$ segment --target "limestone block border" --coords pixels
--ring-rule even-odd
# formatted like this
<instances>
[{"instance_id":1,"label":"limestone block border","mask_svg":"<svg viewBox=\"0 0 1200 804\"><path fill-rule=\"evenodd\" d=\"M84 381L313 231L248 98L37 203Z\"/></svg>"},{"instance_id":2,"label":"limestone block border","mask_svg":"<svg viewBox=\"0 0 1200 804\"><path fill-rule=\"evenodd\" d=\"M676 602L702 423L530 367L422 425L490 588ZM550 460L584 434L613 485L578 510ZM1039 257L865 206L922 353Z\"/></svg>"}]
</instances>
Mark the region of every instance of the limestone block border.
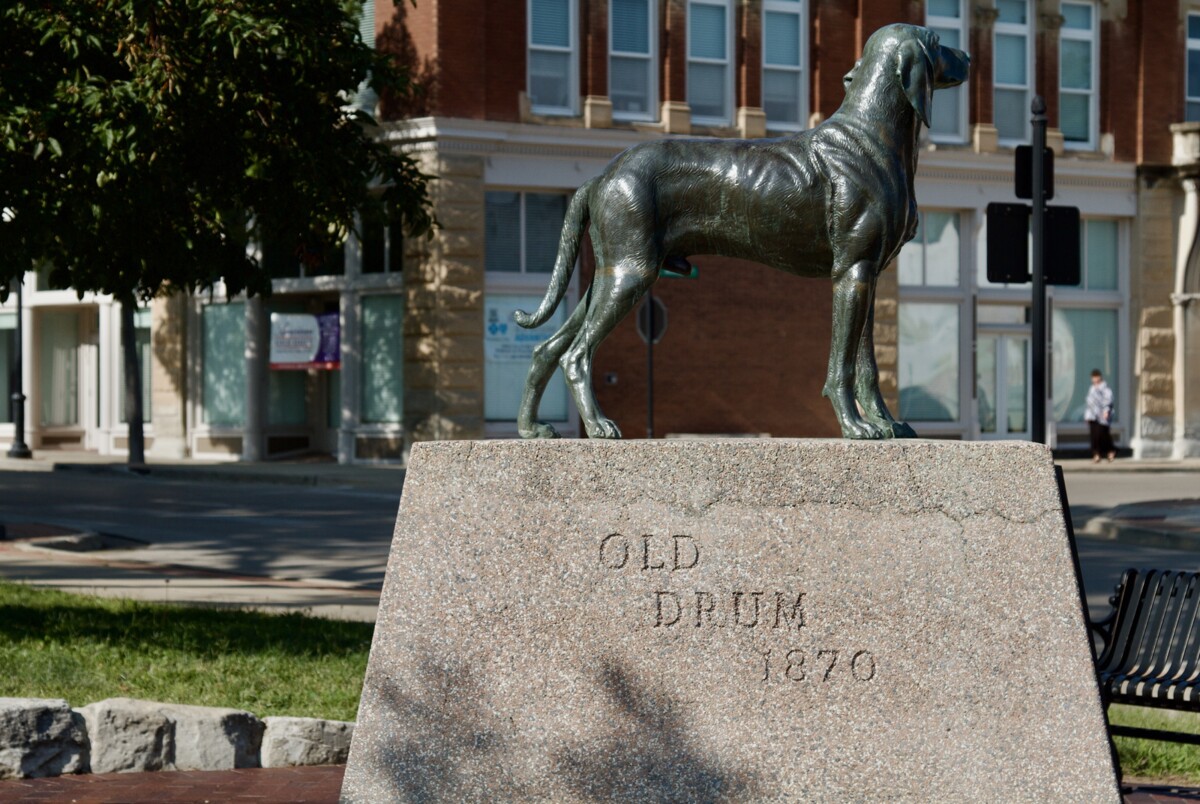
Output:
<instances>
[{"instance_id":1,"label":"limestone block border","mask_svg":"<svg viewBox=\"0 0 1200 804\"><path fill-rule=\"evenodd\" d=\"M244 768L339 764L346 763L355 723L314 718L282 717L259 718L251 713L236 709L163 703L126 698L110 698L73 710L64 699L0 698L0 779L43 777L82 773L141 772L165 770L224 770Z\"/></svg>"}]
</instances>

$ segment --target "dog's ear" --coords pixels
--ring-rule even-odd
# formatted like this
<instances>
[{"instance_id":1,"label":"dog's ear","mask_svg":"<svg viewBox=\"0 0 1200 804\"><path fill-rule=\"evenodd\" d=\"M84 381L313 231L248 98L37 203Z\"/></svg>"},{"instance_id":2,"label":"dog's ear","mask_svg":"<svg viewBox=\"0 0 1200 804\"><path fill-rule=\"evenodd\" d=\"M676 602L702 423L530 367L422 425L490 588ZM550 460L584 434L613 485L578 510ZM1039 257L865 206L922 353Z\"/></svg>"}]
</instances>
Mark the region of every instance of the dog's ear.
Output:
<instances>
[{"instance_id":1,"label":"dog's ear","mask_svg":"<svg viewBox=\"0 0 1200 804\"><path fill-rule=\"evenodd\" d=\"M933 89L932 66L928 55L921 42L915 39L910 39L902 44L899 50L897 73L900 83L909 101L926 127L930 126Z\"/></svg>"}]
</instances>

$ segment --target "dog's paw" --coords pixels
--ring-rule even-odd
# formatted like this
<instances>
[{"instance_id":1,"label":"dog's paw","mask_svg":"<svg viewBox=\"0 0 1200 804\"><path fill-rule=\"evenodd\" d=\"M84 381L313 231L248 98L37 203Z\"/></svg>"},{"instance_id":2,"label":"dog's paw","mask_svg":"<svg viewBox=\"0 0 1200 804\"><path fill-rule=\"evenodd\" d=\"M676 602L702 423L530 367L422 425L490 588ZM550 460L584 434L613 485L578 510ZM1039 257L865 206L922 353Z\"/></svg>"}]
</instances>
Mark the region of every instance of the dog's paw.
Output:
<instances>
[{"instance_id":1,"label":"dog's paw","mask_svg":"<svg viewBox=\"0 0 1200 804\"><path fill-rule=\"evenodd\" d=\"M598 439L618 439L622 438L621 432L614 422L605 418L600 418L594 423L589 423L585 429L589 438Z\"/></svg>"},{"instance_id":2,"label":"dog's paw","mask_svg":"<svg viewBox=\"0 0 1200 804\"><path fill-rule=\"evenodd\" d=\"M531 427L518 429L519 436L524 439L554 439L560 437L554 427L546 423L539 422Z\"/></svg>"},{"instance_id":3,"label":"dog's paw","mask_svg":"<svg viewBox=\"0 0 1200 804\"><path fill-rule=\"evenodd\" d=\"M878 440L890 437L890 433L878 425L862 419L854 421L842 421L843 438L854 440Z\"/></svg>"}]
</instances>

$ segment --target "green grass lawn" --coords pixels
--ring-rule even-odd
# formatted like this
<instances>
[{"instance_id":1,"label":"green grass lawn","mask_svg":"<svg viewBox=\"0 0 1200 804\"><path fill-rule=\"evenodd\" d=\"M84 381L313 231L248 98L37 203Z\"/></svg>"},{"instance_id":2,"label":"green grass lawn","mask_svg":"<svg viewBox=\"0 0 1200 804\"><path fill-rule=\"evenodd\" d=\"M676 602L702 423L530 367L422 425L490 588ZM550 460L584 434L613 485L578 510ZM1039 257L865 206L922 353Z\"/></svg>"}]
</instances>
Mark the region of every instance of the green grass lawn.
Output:
<instances>
[{"instance_id":1,"label":"green grass lawn","mask_svg":"<svg viewBox=\"0 0 1200 804\"><path fill-rule=\"evenodd\" d=\"M1123 773L1127 777L1174 780L1200 785L1200 746L1196 746L1159 741L1117 737L1115 741ZM1200 733L1200 714L1114 705L1110 709L1110 719L1113 724L1172 731Z\"/></svg>"},{"instance_id":2,"label":"green grass lawn","mask_svg":"<svg viewBox=\"0 0 1200 804\"><path fill-rule=\"evenodd\" d=\"M261 717L274 715L307 716L354 721L374 627L368 623L334 621L295 614L272 615L251 611L183 606L97 598L41 589L0 581L0 696L64 698L74 707L117 696L166 702L241 708Z\"/></svg>"}]
</instances>

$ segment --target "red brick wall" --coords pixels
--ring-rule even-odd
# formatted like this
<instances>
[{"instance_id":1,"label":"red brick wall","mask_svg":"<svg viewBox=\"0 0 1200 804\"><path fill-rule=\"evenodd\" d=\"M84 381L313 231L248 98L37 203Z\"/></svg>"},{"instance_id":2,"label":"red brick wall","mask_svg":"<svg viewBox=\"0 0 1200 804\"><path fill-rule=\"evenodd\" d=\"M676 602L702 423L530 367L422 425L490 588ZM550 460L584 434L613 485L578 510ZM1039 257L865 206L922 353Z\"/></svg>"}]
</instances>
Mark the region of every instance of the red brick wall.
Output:
<instances>
[{"instance_id":1,"label":"red brick wall","mask_svg":"<svg viewBox=\"0 0 1200 804\"><path fill-rule=\"evenodd\" d=\"M757 264L724 258L695 257L700 272L697 280L663 278L652 289L667 307L668 324L664 339L655 347L654 432L659 438L669 433L759 433L795 437L835 437L840 435L830 404L821 396L830 344L831 287L828 280L799 278ZM633 314L603 343L595 360L595 386L599 405L629 439L646 435L646 345L638 335ZM605 385L605 375L615 373L617 385Z\"/></svg>"},{"instance_id":2,"label":"red brick wall","mask_svg":"<svg viewBox=\"0 0 1200 804\"><path fill-rule=\"evenodd\" d=\"M607 68L608 64L608 17L609 3L602 0L591 0L591 2L581 2L580 14L582 25L580 36L582 47L581 95L608 96Z\"/></svg>"},{"instance_id":3,"label":"red brick wall","mask_svg":"<svg viewBox=\"0 0 1200 804\"><path fill-rule=\"evenodd\" d=\"M812 110L827 118L837 110L845 96L842 78L853 66L861 51L857 41L859 32L856 3L839 0L812 0L814 15L811 50L813 82Z\"/></svg>"},{"instance_id":4,"label":"red brick wall","mask_svg":"<svg viewBox=\"0 0 1200 804\"><path fill-rule=\"evenodd\" d=\"M1141 126L1136 158L1139 163L1169 163L1172 146L1169 124L1182 121L1184 116L1185 79L1186 73L1185 48L1186 44L1185 21L1181 16L1178 3L1173 0L1146 0L1142 3L1130 3L1126 23L1140 23L1141 57L1138 68ZM1113 102L1120 104L1120 100L1114 97Z\"/></svg>"},{"instance_id":5,"label":"red brick wall","mask_svg":"<svg viewBox=\"0 0 1200 804\"><path fill-rule=\"evenodd\" d=\"M661 62L660 85L662 101L671 101L686 102L686 8L687 0L662 0L660 7L660 42L659 53Z\"/></svg>"}]
</instances>

